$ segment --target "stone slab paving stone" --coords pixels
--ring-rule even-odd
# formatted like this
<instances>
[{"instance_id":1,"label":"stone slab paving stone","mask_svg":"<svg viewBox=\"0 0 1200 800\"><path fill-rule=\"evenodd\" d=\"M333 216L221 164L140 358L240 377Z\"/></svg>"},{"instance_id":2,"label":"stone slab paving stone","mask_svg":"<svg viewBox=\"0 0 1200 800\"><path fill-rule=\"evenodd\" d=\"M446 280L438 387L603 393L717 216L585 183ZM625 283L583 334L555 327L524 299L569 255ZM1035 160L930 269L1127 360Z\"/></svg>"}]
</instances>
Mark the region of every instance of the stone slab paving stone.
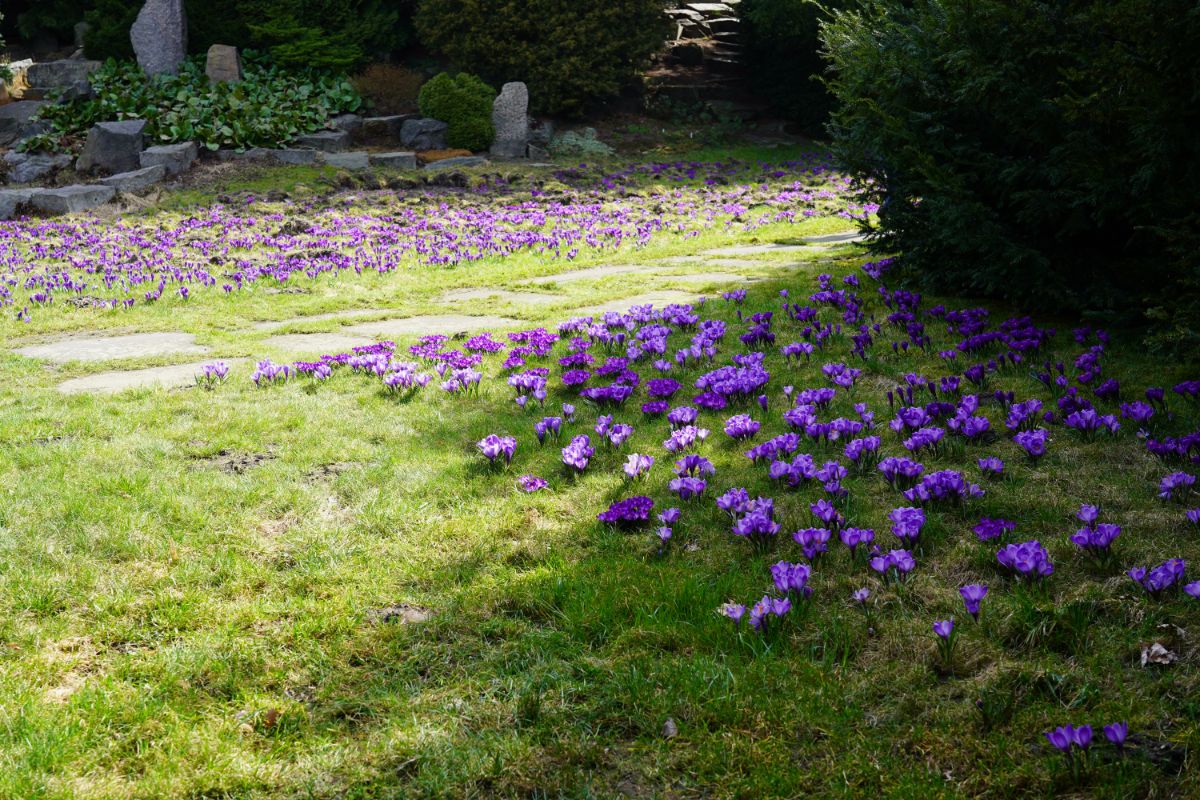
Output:
<instances>
[{"instance_id":1,"label":"stone slab paving stone","mask_svg":"<svg viewBox=\"0 0 1200 800\"><path fill-rule=\"evenodd\" d=\"M364 151L348 151L350 152L323 153L321 159L325 165L341 169L359 171L368 169L370 164L369 154Z\"/></svg>"},{"instance_id":2,"label":"stone slab paving stone","mask_svg":"<svg viewBox=\"0 0 1200 800\"><path fill-rule=\"evenodd\" d=\"M864 241L865 237L860 231L848 231L803 238L803 243L811 245L832 245L846 243L852 243Z\"/></svg>"},{"instance_id":3,"label":"stone slab paving stone","mask_svg":"<svg viewBox=\"0 0 1200 800\"><path fill-rule=\"evenodd\" d=\"M369 156L369 161L372 166L396 169L417 169L416 152L395 151L397 152L379 153L371 153Z\"/></svg>"},{"instance_id":4,"label":"stone slab paving stone","mask_svg":"<svg viewBox=\"0 0 1200 800\"><path fill-rule=\"evenodd\" d=\"M666 258L655 263L667 265L690 264L702 264L715 267L730 268L761 267L765 265L764 261L750 259L726 258L693 255Z\"/></svg>"},{"instance_id":5,"label":"stone slab paving stone","mask_svg":"<svg viewBox=\"0 0 1200 800\"><path fill-rule=\"evenodd\" d=\"M348 310L295 317L284 320L266 320L253 323L250 328L259 331L272 331L294 325L301 326L308 323L317 323L330 320L345 319L351 319L363 316L387 313L388 309L354 309Z\"/></svg>"},{"instance_id":6,"label":"stone slab paving stone","mask_svg":"<svg viewBox=\"0 0 1200 800\"><path fill-rule=\"evenodd\" d=\"M324 130L313 133L300 135L295 138L296 145L301 148L310 148L328 153L343 151L347 149L350 143L350 135L347 131Z\"/></svg>"},{"instance_id":7,"label":"stone slab paving stone","mask_svg":"<svg viewBox=\"0 0 1200 800\"><path fill-rule=\"evenodd\" d=\"M211 362L206 361L186 364L125 371L110 371L68 380L61 383L57 387L60 392L66 394L95 393L114 393L129 389L154 387L173 388L194 385L197 376L204 365ZM245 361L245 359L222 359L226 364L231 366Z\"/></svg>"},{"instance_id":8,"label":"stone slab paving stone","mask_svg":"<svg viewBox=\"0 0 1200 800\"><path fill-rule=\"evenodd\" d=\"M483 166L489 162L486 158L479 156L457 156L436 161L425 165L424 169L428 171L433 171L460 168L465 168Z\"/></svg>"},{"instance_id":9,"label":"stone slab paving stone","mask_svg":"<svg viewBox=\"0 0 1200 800\"><path fill-rule=\"evenodd\" d=\"M522 327L529 324L520 320L500 316L484 315L477 316L452 314L388 319L351 325L344 328L346 332L385 339L393 338L416 337L431 334L443 334L472 333L487 330L491 331Z\"/></svg>"},{"instance_id":10,"label":"stone slab paving stone","mask_svg":"<svg viewBox=\"0 0 1200 800\"><path fill-rule=\"evenodd\" d=\"M655 276L663 281L693 285L724 284L751 283L761 279L733 273L723 272L695 272L679 274L659 274Z\"/></svg>"},{"instance_id":11,"label":"stone slab paving stone","mask_svg":"<svg viewBox=\"0 0 1200 800\"><path fill-rule=\"evenodd\" d=\"M150 147L141 153L140 158L141 167L148 167L160 165L166 169L167 173L173 176L185 173L199 157L198 145L194 142L187 142L177 144L161 145Z\"/></svg>"},{"instance_id":12,"label":"stone slab paving stone","mask_svg":"<svg viewBox=\"0 0 1200 800\"><path fill-rule=\"evenodd\" d=\"M264 344L295 354L305 354L318 355L348 352L357 347L370 345L376 343L373 339L362 336L351 336L338 333L303 333L299 334L286 334L270 337L264 340Z\"/></svg>"},{"instance_id":13,"label":"stone slab paving stone","mask_svg":"<svg viewBox=\"0 0 1200 800\"><path fill-rule=\"evenodd\" d=\"M14 189L0 190L0 220L12 219L16 214L18 208L30 202L34 195L40 193L45 190L38 188L28 188L24 189Z\"/></svg>"},{"instance_id":14,"label":"stone slab paving stone","mask_svg":"<svg viewBox=\"0 0 1200 800\"><path fill-rule=\"evenodd\" d=\"M530 292L521 292L498 289L484 288L465 288L446 292L438 300L442 303L455 303L484 300L499 300L517 306L537 306L561 303L567 300L563 296Z\"/></svg>"},{"instance_id":15,"label":"stone slab paving stone","mask_svg":"<svg viewBox=\"0 0 1200 800\"><path fill-rule=\"evenodd\" d=\"M194 334L178 332L155 332L113 336L88 335L67 337L51 341L23 346L15 350L16 354L61 364L76 361L90 362L165 355L186 355L207 353L209 348L196 344Z\"/></svg>"},{"instance_id":16,"label":"stone slab paving stone","mask_svg":"<svg viewBox=\"0 0 1200 800\"><path fill-rule=\"evenodd\" d=\"M635 296L617 299L600 304L572 310L569 314L573 317L588 316L596 316L611 312L623 313L633 306L651 304L658 308L673 304L692 304L698 299L698 295L692 292L666 290L640 294Z\"/></svg>"},{"instance_id":17,"label":"stone slab paving stone","mask_svg":"<svg viewBox=\"0 0 1200 800\"><path fill-rule=\"evenodd\" d=\"M520 281L519 285L544 285L589 280L601 280L611 276L639 273L657 274L660 268L654 266L640 265L620 265L618 266L603 266L567 271L556 274L527 279Z\"/></svg>"},{"instance_id":18,"label":"stone slab paving stone","mask_svg":"<svg viewBox=\"0 0 1200 800\"><path fill-rule=\"evenodd\" d=\"M794 252L805 250L809 246L802 244L773 244L749 245L742 245L719 248L701 251L700 256L715 256L719 257Z\"/></svg>"}]
</instances>

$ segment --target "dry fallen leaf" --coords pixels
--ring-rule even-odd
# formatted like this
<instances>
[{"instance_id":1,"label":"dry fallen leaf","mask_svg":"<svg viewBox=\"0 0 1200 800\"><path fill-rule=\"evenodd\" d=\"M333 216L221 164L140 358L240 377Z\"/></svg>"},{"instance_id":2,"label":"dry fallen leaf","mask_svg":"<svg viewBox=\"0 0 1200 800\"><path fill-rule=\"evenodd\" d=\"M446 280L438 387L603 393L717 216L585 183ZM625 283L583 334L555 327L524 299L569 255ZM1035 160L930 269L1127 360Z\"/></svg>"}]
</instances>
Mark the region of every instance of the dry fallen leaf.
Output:
<instances>
[{"instance_id":1,"label":"dry fallen leaf","mask_svg":"<svg viewBox=\"0 0 1200 800\"><path fill-rule=\"evenodd\" d=\"M1155 642L1149 648L1144 648L1141 654L1141 664L1144 668L1150 664L1164 665L1168 665L1172 663L1177 659L1177 655L1173 652L1164 647L1161 643Z\"/></svg>"},{"instance_id":2,"label":"dry fallen leaf","mask_svg":"<svg viewBox=\"0 0 1200 800\"><path fill-rule=\"evenodd\" d=\"M673 718L667 718L663 727L663 738L670 739L678 735L678 728Z\"/></svg>"}]
</instances>

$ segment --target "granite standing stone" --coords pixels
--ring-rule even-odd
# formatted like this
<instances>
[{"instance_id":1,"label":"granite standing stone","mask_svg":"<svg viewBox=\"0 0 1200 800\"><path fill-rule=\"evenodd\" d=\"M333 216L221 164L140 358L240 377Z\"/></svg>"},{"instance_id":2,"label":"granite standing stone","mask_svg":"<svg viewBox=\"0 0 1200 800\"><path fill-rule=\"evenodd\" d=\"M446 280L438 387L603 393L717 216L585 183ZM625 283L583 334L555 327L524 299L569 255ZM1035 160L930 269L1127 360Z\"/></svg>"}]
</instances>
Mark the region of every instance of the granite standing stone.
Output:
<instances>
[{"instance_id":1,"label":"granite standing stone","mask_svg":"<svg viewBox=\"0 0 1200 800\"><path fill-rule=\"evenodd\" d=\"M426 118L420 119L411 119L404 122L401 129L401 142L404 146L418 151L435 150L442 150L446 148L446 137L447 124L437 120Z\"/></svg>"},{"instance_id":2,"label":"granite standing stone","mask_svg":"<svg viewBox=\"0 0 1200 800\"><path fill-rule=\"evenodd\" d=\"M212 83L227 82L237 82L243 79L242 65L239 52L235 46L215 44L208 49L206 60L206 74Z\"/></svg>"},{"instance_id":3,"label":"granite standing stone","mask_svg":"<svg viewBox=\"0 0 1200 800\"><path fill-rule=\"evenodd\" d=\"M183 0L147 0L130 30L130 38L139 64L148 75L177 74L179 66L186 56L187 23Z\"/></svg>"},{"instance_id":4,"label":"granite standing stone","mask_svg":"<svg viewBox=\"0 0 1200 800\"><path fill-rule=\"evenodd\" d=\"M194 142L186 142L178 144L161 145L148 148L140 155L140 164L143 168L160 165L164 167L167 173L173 176L185 172L199 157L198 145Z\"/></svg>"},{"instance_id":5,"label":"granite standing stone","mask_svg":"<svg viewBox=\"0 0 1200 800\"><path fill-rule=\"evenodd\" d=\"M528 116L528 90L526 84L519 82L510 82L503 85L501 92L493 102L492 120L496 135L491 148L492 156L510 158L525 158L530 134Z\"/></svg>"},{"instance_id":6,"label":"granite standing stone","mask_svg":"<svg viewBox=\"0 0 1200 800\"><path fill-rule=\"evenodd\" d=\"M102 122L95 125L89 132L83 149L76 163L76 169L83 172L98 168L114 174L136 170L141 167L140 157L144 148L144 129L146 124L144 120L136 119L114 122Z\"/></svg>"}]
</instances>

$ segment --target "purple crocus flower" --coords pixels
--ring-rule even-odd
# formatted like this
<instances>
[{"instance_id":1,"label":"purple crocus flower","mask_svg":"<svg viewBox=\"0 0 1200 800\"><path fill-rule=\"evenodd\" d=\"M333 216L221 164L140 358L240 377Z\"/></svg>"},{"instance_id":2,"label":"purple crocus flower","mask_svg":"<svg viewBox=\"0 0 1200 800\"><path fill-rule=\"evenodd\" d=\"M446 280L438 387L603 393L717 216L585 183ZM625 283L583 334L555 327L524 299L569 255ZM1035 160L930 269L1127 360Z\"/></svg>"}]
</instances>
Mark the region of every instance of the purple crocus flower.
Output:
<instances>
[{"instance_id":1,"label":"purple crocus flower","mask_svg":"<svg viewBox=\"0 0 1200 800\"><path fill-rule=\"evenodd\" d=\"M922 509L913 507L902 507L891 510L888 517L892 524L892 533L899 539L904 546L910 548L916 544L926 520L925 513Z\"/></svg>"},{"instance_id":2,"label":"purple crocus flower","mask_svg":"<svg viewBox=\"0 0 1200 800\"><path fill-rule=\"evenodd\" d=\"M1058 727L1051 731L1045 733L1046 738L1056 749L1065 754L1069 753L1074 743L1074 726L1066 725Z\"/></svg>"},{"instance_id":3,"label":"purple crocus flower","mask_svg":"<svg viewBox=\"0 0 1200 800\"><path fill-rule=\"evenodd\" d=\"M1128 724L1125 722L1117 722L1103 726L1103 733L1107 740L1111 743L1119 750L1123 749L1128 733Z\"/></svg>"},{"instance_id":4,"label":"purple crocus flower","mask_svg":"<svg viewBox=\"0 0 1200 800\"><path fill-rule=\"evenodd\" d=\"M707 484L705 480L699 478L687 476L673 478L669 483L668 487L670 491L675 492L679 495L680 499L685 501L699 496L705 491Z\"/></svg>"},{"instance_id":5,"label":"purple crocus flower","mask_svg":"<svg viewBox=\"0 0 1200 800\"><path fill-rule=\"evenodd\" d=\"M653 456L632 453L628 456L624 465L623 469L627 477L631 479L636 479L644 475L653 465L655 460Z\"/></svg>"},{"instance_id":6,"label":"purple crocus flower","mask_svg":"<svg viewBox=\"0 0 1200 800\"><path fill-rule=\"evenodd\" d=\"M740 622L747 612L747 607L741 604L727 603L720 607L719 612L730 619L736 624L740 624Z\"/></svg>"},{"instance_id":7,"label":"purple crocus flower","mask_svg":"<svg viewBox=\"0 0 1200 800\"><path fill-rule=\"evenodd\" d=\"M934 633L943 640L949 640L954 630L954 623L953 619L945 619L947 620L935 621L932 626Z\"/></svg>"},{"instance_id":8,"label":"purple crocus flower","mask_svg":"<svg viewBox=\"0 0 1200 800\"><path fill-rule=\"evenodd\" d=\"M988 586L981 584L969 584L960 588L959 592L963 599L966 610L972 617L975 621L979 621L981 603L988 593Z\"/></svg>"},{"instance_id":9,"label":"purple crocus flower","mask_svg":"<svg viewBox=\"0 0 1200 800\"><path fill-rule=\"evenodd\" d=\"M1183 586L1183 592L1194 598L1200 599L1200 581L1194 581Z\"/></svg>"},{"instance_id":10,"label":"purple crocus flower","mask_svg":"<svg viewBox=\"0 0 1200 800\"><path fill-rule=\"evenodd\" d=\"M1150 569L1143 567L1134 567L1126 572L1129 577L1144 588L1147 593L1156 598L1167 590L1183 581L1186 569L1186 561L1177 558L1168 560Z\"/></svg>"},{"instance_id":11,"label":"purple crocus flower","mask_svg":"<svg viewBox=\"0 0 1200 800\"><path fill-rule=\"evenodd\" d=\"M812 594L812 589L807 585L811 575L811 568L808 564L779 561L770 567L772 578L778 591L785 595L806 599Z\"/></svg>"},{"instance_id":12,"label":"purple crocus flower","mask_svg":"<svg viewBox=\"0 0 1200 800\"><path fill-rule=\"evenodd\" d=\"M574 437L571 441L561 452L563 464L578 473L582 473L587 467L591 458L594 454L594 449L590 444L590 438L585 433Z\"/></svg>"},{"instance_id":13,"label":"purple crocus flower","mask_svg":"<svg viewBox=\"0 0 1200 800\"><path fill-rule=\"evenodd\" d=\"M851 553L852 557L857 554L857 548L861 545L869 545L874 541L875 533L873 529L867 529L852 527L848 527L843 529L839 532L839 536L842 542L847 546Z\"/></svg>"}]
</instances>

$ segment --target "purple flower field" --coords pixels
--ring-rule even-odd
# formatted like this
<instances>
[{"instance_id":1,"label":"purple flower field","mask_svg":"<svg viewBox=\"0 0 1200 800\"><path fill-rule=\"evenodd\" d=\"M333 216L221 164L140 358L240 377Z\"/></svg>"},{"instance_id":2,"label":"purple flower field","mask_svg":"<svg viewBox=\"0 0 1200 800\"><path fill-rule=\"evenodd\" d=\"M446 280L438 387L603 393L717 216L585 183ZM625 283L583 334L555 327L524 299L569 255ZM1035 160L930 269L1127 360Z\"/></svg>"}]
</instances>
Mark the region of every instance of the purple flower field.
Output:
<instances>
[{"instance_id":1,"label":"purple flower field","mask_svg":"<svg viewBox=\"0 0 1200 800\"><path fill-rule=\"evenodd\" d=\"M900 279L895 261L838 246L787 271L689 303L646 305L458 335L426 333L286 360L243 331L216 338L192 389L64 398L49 387L45 366L11 358L10 422L4 422L12 559L0 572L1 632L17 669L0 683L26 710L0 739L27 787L90 771L154 771L160 750L197 754L183 788L251 797L298 793L311 773L330 797L393 786L397 777L456 796L565 796L582 784L605 796L756 797L835 796L1167 796L1200 788L1188 767L1200 734L1195 638L1200 619L1200 363L1154 357L1118 330L918 293ZM348 292L370 281L416 286L421 269L473 269L494 283L508 256L535 256L552 267L596 250L622 255L675 238L704 248L786 242L793 221L870 214L823 157L805 156L776 167L744 162L569 169L540 184L497 178L466 192L379 192L297 204L239 199L194 214L0 225L4 303L17 331L70 323L118 306L134 325L157 303L183 303L216 317L259 288L317 283ZM31 766L53 736L59 743L41 775ZM205 753L227 766L215 777Z\"/></svg>"}]
</instances>

